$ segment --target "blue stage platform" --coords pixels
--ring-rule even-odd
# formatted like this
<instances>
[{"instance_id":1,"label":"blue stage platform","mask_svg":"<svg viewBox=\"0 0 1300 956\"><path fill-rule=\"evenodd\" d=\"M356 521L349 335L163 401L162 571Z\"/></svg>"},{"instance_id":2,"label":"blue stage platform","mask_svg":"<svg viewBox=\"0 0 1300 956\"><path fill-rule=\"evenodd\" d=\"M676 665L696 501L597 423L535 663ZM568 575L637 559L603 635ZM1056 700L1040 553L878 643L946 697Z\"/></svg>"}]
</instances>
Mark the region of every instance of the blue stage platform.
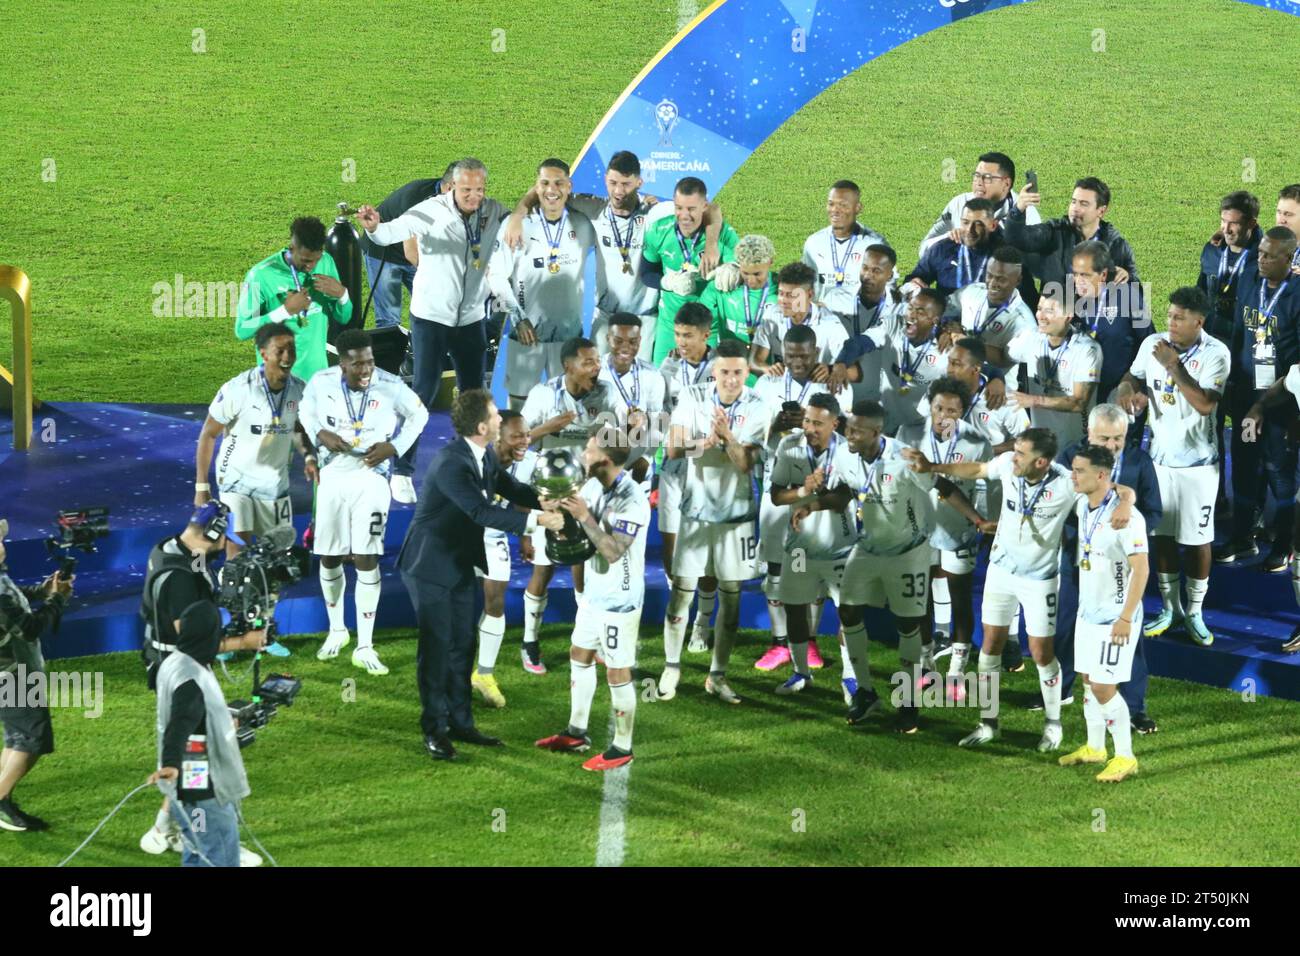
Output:
<instances>
[{"instance_id":1,"label":"blue stage platform","mask_svg":"<svg viewBox=\"0 0 1300 956\"><path fill-rule=\"evenodd\" d=\"M180 530L191 509L194 447L205 412L204 406L50 403L38 414L32 450L23 454L11 451L11 420L0 416L0 515L10 519L9 566L28 583L53 569L43 541L53 533L56 511L104 505L110 509L112 532L95 555L79 556L77 596L57 636L45 640L46 655L53 658L139 649L141 632L138 608L145 558L154 543ZM1211 648L1200 648L1179 635L1148 641L1147 654L1152 674L1300 700L1300 656L1279 654L1279 647L1300 620L1286 575L1262 575L1256 561L1214 569L1205 618L1217 639ZM413 506L393 505L388 526L378 627L414 627L413 610L392 561L409 524ZM328 625L315 576L287 590L276 614L282 634L324 631ZM669 591L659 563L659 536L652 526L647 552L648 573L644 636L652 641L659 632ZM573 620L574 604L568 572L561 569L553 585L546 618L550 621ZM452 433L446 413L433 413L422 442L418 474ZM742 597L741 626L767 628L766 601L753 581ZM522 595L531 567L517 560L507 599L507 618L512 628L522 622ZM311 490L299 472L293 479L292 492L298 530L305 529L311 501ZM894 637L886 614L868 620L873 637ZM1147 599L1147 614L1159 607L1153 588ZM822 630L829 632L835 618L828 611ZM743 648L736 658L749 659Z\"/></svg>"}]
</instances>

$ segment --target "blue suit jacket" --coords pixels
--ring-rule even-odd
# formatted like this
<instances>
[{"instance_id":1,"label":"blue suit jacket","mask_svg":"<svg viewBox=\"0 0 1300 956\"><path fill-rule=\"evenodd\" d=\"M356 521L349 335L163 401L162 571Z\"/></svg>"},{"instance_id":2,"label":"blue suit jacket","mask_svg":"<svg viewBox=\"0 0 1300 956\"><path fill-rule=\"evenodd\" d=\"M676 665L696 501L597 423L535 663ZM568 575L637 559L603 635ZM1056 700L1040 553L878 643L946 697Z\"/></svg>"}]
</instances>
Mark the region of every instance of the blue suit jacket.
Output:
<instances>
[{"instance_id":1,"label":"blue suit jacket","mask_svg":"<svg viewBox=\"0 0 1300 956\"><path fill-rule=\"evenodd\" d=\"M490 527L512 534L524 534L528 517L518 510L501 508L493 503L496 494L512 503L539 510L540 503L535 493L500 467L494 451L489 447L483 459L484 478L480 481L471 449L463 438L457 437L434 456L422 485L420 499L396 563L402 573L447 588L474 584L476 567L486 572L483 530Z\"/></svg>"}]
</instances>

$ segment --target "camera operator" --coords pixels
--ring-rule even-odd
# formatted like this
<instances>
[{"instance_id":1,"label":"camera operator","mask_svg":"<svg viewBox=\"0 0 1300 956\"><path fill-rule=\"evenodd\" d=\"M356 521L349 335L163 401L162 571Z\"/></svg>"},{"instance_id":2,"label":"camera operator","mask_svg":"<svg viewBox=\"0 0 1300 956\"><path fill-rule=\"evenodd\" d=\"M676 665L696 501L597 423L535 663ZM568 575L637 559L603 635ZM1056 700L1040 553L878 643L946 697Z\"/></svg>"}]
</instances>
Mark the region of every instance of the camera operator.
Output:
<instances>
[{"instance_id":1,"label":"camera operator","mask_svg":"<svg viewBox=\"0 0 1300 956\"><path fill-rule=\"evenodd\" d=\"M235 731L235 723L211 666L222 643L222 620L216 604L200 599L181 611L176 648L161 664L157 673L157 721L159 768L149 777L149 783L167 782L163 789L171 793L172 818L180 832L184 847L182 866L240 866L238 804L250 791Z\"/></svg>"},{"instance_id":2,"label":"camera operator","mask_svg":"<svg viewBox=\"0 0 1300 956\"><path fill-rule=\"evenodd\" d=\"M18 680L17 671L21 665L29 675L45 670L39 637L49 627L56 627L72 593L73 578L64 578L57 572L46 578L40 586L28 588L18 586L8 577L3 540L8 531L8 521L0 518L0 674L8 674L7 680ZM54 752L54 741L48 705L26 706L27 681L19 681L15 687L21 697L11 706L0 706L0 721L3 725L3 750L0 754L0 829L16 831L44 830L49 827L42 819L21 810L12 798L13 789L42 756ZM42 607L31 609L30 601L43 601Z\"/></svg>"},{"instance_id":3,"label":"camera operator","mask_svg":"<svg viewBox=\"0 0 1300 956\"><path fill-rule=\"evenodd\" d=\"M156 689L159 669L169 656L177 651L182 613L196 602L208 603L219 616L216 600L217 583L208 563L224 550L227 538L242 546L246 543L236 534L228 531L230 509L219 501L209 501L196 509L182 532L159 543L149 555L141 611L145 624L143 656L148 668L148 682L151 689ZM179 852L181 844L178 828L170 816L165 801L152 828L141 838L140 845L145 852L158 855L170 848ZM266 631L262 629L220 640L218 652L261 649L265 645Z\"/></svg>"}]
</instances>

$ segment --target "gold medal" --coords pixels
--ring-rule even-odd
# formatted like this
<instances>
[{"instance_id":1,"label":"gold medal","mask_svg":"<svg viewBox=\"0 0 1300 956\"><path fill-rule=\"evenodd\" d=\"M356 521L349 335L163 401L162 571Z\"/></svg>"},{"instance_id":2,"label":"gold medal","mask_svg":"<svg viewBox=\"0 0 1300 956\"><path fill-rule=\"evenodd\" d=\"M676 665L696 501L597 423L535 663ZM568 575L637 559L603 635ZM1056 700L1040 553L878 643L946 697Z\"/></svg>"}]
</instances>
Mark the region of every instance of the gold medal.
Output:
<instances>
[{"instance_id":1,"label":"gold medal","mask_svg":"<svg viewBox=\"0 0 1300 956\"><path fill-rule=\"evenodd\" d=\"M480 258L475 258L473 262L473 267L476 269L482 269L482 264Z\"/></svg>"},{"instance_id":2,"label":"gold medal","mask_svg":"<svg viewBox=\"0 0 1300 956\"><path fill-rule=\"evenodd\" d=\"M558 262L552 262L548 267L548 271L552 274L558 274L560 271L560 266Z\"/></svg>"},{"instance_id":3,"label":"gold medal","mask_svg":"<svg viewBox=\"0 0 1300 956\"><path fill-rule=\"evenodd\" d=\"M633 271L630 263L625 261L622 266L622 273L631 275Z\"/></svg>"},{"instance_id":4,"label":"gold medal","mask_svg":"<svg viewBox=\"0 0 1300 956\"><path fill-rule=\"evenodd\" d=\"M837 284L842 284L845 279L845 273L841 271L837 271L835 274L835 280Z\"/></svg>"},{"instance_id":5,"label":"gold medal","mask_svg":"<svg viewBox=\"0 0 1300 956\"><path fill-rule=\"evenodd\" d=\"M1256 335L1255 335L1257 342L1264 343L1268 337L1267 328L1261 325L1256 330Z\"/></svg>"},{"instance_id":6,"label":"gold medal","mask_svg":"<svg viewBox=\"0 0 1300 956\"><path fill-rule=\"evenodd\" d=\"M1162 396L1163 403L1169 405L1175 405L1175 396L1171 393L1166 392Z\"/></svg>"},{"instance_id":7,"label":"gold medal","mask_svg":"<svg viewBox=\"0 0 1300 956\"><path fill-rule=\"evenodd\" d=\"M1084 571L1089 571L1091 567L1089 559L1085 556L1080 562L1079 568Z\"/></svg>"},{"instance_id":8,"label":"gold medal","mask_svg":"<svg viewBox=\"0 0 1300 956\"><path fill-rule=\"evenodd\" d=\"M359 447L361 440L360 436L358 435L352 439L350 443L352 447Z\"/></svg>"}]
</instances>

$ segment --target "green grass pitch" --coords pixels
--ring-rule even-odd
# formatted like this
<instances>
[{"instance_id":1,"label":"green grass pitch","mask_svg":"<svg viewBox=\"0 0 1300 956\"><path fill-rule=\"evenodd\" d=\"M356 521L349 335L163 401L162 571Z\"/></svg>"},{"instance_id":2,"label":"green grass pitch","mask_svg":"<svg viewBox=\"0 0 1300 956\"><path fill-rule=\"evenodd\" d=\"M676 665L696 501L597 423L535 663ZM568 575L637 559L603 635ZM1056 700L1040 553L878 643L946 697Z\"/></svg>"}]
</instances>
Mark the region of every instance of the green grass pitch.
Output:
<instances>
[{"instance_id":1,"label":"green grass pitch","mask_svg":"<svg viewBox=\"0 0 1300 956\"><path fill-rule=\"evenodd\" d=\"M624 85L676 31L680 4L667 0L590 4L559 0L543 23L532 4L471 2L453 7L401 0L363 17L356 6L272 5L242 0L188 6L15 2L10 19L28 31L0 47L0 167L9 191L0 258L29 272L35 289L36 391L43 399L207 402L219 384L251 360L251 347L232 338L233 316L155 315L156 283L233 281L280 243L293 215L330 216L337 200L378 201L394 187L469 152L490 163L490 193L510 202L528 185L541 155L573 156ZM677 701L641 704L627 801L626 864L1083 864L1087 865L1294 864L1295 721L1292 705L1167 680L1153 679L1149 698L1162 733L1136 741L1142 775L1116 788L1032 752L1041 718L1022 709L1037 691L1031 674L1004 682L1004 740L977 754L954 746L974 721L969 711L938 711L915 738L844 726L835 666L810 694L778 699L774 679L750 668L763 640L751 632L734 655L733 683L746 703L729 709L702 694L703 658L691 657ZM1297 180L1287 86L1300 26L1295 18L1223 0L1043 0L971 18L884 55L816 99L764 144L719 195L738 230L768 233L785 262L797 258L804 237L822 225L826 185L843 175L865 186L864 220L890 237L908 268L921 234L966 179L977 152L998 147L1039 173L1047 215L1060 214L1075 176L1099 174L1116 195L1110 217L1131 241L1160 313L1165 294L1194 277L1200 245L1217 224L1217 198L1250 187L1270 212L1279 186ZM549 676L530 678L515 665L519 630L511 628L500 660L506 710L480 712L481 725L508 740L505 751L471 751L460 765L433 765L421 751L410 633L380 635L389 679L313 659L318 637L290 640L306 691L246 752L254 794L245 807L251 827L282 864L593 864L603 779L530 745L567 717L566 627L544 630ZM107 709L96 722L56 711L59 749L20 786L19 799L57 824L51 834L4 834L0 853L10 865L51 865L69 852L153 764L153 704L133 654L59 664L107 673ZM135 848L157 804L150 792L136 797L76 863L174 865ZM593 737L603 746L609 696L602 682L592 715ZM643 628L645 673L659 674L658 629ZM878 688L894 668L895 652L873 646ZM1083 737L1079 706L1064 710L1068 745ZM505 30L505 52L492 53L493 30ZM356 679L356 701L344 701L343 679Z\"/></svg>"}]
</instances>

